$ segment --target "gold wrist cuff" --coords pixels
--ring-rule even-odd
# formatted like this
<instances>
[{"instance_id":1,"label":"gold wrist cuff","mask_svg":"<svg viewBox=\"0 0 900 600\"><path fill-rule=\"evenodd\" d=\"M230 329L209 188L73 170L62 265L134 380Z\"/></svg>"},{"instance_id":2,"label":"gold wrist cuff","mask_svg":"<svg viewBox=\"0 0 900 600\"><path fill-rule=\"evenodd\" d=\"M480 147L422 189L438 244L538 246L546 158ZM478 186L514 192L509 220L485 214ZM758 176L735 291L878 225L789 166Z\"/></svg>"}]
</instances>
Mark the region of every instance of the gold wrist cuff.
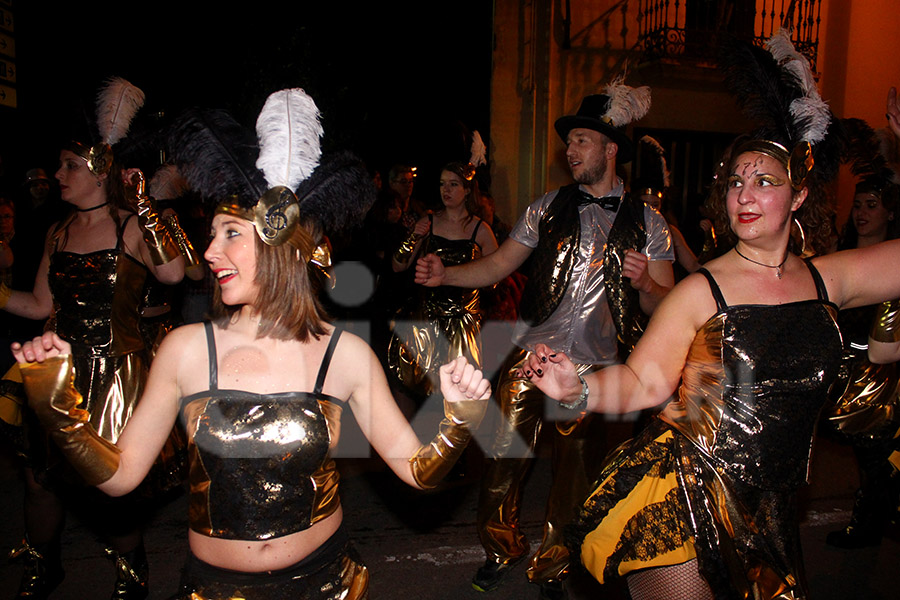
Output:
<instances>
[{"instance_id":1,"label":"gold wrist cuff","mask_svg":"<svg viewBox=\"0 0 900 600\"><path fill-rule=\"evenodd\" d=\"M120 451L116 446L98 435L89 421L89 412L78 407L82 402L82 396L74 387L74 370L71 355L50 358L41 363L20 364L20 371L30 406L68 461L89 485L97 485L106 481L114 475L118 468Z\"/></svg>"},{"instance_id":2,"label":"gold wrist cuff","mask_svg":"<svg viewBox=\"0 0 900 600\"><path fill-rule=\"evenodd\" d=\"M170 237L177 247L180 254L185 258L185 268L199 266L201 263L199 256L195 250L186 234L182 228L176 214L171 214L163 218L163 224Z\"/></svg>"},{"instance_id":3,"label":"gold wrist cuff","mask_svg":"<svg viewBox=\"0 0 900 600\"><path fill-rule=\"evenodd\" d=\"M182 255L178 247L172 239L165 225L161 222L153 199L146 196L139 196L137 201L138 213L138 222L141 229L143 238L150 252L153 263L158 266L172 261Z\"/></svg>"},{"instance_id":4,"label":"gold wrist cuff","mask_svg":"<svg viewBox=\"0 0 900 600\"><path fill-rule=\"evenodd\" d=\"M418 485L424 489L434 488L447 474L462 454L471 437L471 430L477 428L486 410L487 400L470 400L451 403L445 400L444 405L445 417L439 425L439 432L430 444L422 446L410 460L413 476Z\"/></svg>"},{"instance_id":5,"label":"gold wrist cuff","mask_svg":"<svg viewBox=\"0 0 900 600\"><path fill-rule=\"evenodd\" d=\"M393 259L397 262L404 262L413 251L417 242L421 239L421 236L415 233L411 233L407 239L403 241L393 255Z\"/></svg>"},{"instance_id":6,"label":"gold wrist cuff","mask_svg":"<svg viewBox=\"0 0 900 600\"><path fill-rule=\"evenodd\" d=\"M891 343L900 341L900 300L893 300L882 303L877 310L870 334L870 337L877 342Z\"/></svg>"}]
</instances>

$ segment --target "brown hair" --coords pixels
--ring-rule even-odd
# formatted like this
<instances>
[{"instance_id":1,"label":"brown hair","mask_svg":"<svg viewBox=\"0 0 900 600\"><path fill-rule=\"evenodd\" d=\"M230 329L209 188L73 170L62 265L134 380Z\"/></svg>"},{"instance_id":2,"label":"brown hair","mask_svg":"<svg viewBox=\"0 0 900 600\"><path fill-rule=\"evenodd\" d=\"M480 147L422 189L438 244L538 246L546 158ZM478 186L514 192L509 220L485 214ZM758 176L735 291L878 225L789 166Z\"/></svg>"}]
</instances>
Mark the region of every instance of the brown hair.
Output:
<instances>
[{"instance_id":1,"label":"brown hair","mask_svg":"<svg viewBox=\"0 0 900 600\"><path fill-rule=\"evenodd\" d=\"M271 337L276 339L306 341L312 336L316 338L326 333L324 325L330 320L318 297L325 277L319 267L309 261L317 245L314 240L320 237L312 225L301 223L296 228L291 238L279 246L269 246L255 235L257 262L255 280L260 293L254 304L261 320L256 337ZM226 328L241 307L225 305L221 299L221 289L216 285L210 317L221 327Z\"/></svg>"},{"instance_id":2,"label":"brown hair","mask_svg":"<svg viewBox=\"0 0 900 600\"><path fill-rule=\"evenodd\" d=\"M808 190L807 196L801 207L796 210L793 216L802 226L805 237L806 250L821 254L827 253L831 247L832 222L831 218L834 212L834 204L831 191L820 178L815 177L815 166L805 185ZM726 206L726 198L728 187L728 181L734 162L739 156L739 148L750 139L749 136L739 136L726 150L715 172L715 178L705 205L708 214L720 239L724 239L725 243L718 242L724 248L730 248L738 241L731 229ZM799 236L792 236L790 251L796 254L801 254Z\"/></svg>"},{"instance_id":3,"label":"brown hair","mask_svg":"<svg viewBox=\"0 0 900 600\"><path fill-rule=\"evenodd\" d=\"M474 217L482 218L482 210L480 202L480 193L478 185L473 173L473 166L459 162L450 162L442 167L441 172L449 172L458 176L461 180L466 194L464 203L466 209L469 214L466 223L470 222Z\"/></svg>"}]
</instances>

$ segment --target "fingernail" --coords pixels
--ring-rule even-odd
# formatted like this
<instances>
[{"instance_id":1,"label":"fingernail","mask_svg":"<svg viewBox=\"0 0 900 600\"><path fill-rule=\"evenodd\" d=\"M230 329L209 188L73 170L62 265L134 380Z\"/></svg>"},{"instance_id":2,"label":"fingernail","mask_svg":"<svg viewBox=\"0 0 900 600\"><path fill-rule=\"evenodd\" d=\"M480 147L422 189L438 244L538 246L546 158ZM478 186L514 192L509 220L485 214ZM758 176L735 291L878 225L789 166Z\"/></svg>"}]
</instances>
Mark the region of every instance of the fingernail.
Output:
<instances>
[{"instance_id":1,"label":"fingernail","mask_svg":"<svg viewBox=\"0 0 900 600\"><path fill-rule=\"evenodd\" d=\"M554 358L558 355L555 353L551 354L550 353L550 357Z\"/></svg>"},{"instance_id":2,"label":"fingernail","mask_svg":"<svg viewBox=\"0 0 900 600\"><path fill-rule=\"evenodd\" d=\"M542 371L541 369L537 369L537 373L538 375L542 375Z\"/></svg>"},{"instance_id":3,"label":"fingernail","mask_svg":"<svg viewBox=\"0 0 900 600\"><path fill-rule=\"evenodd\" d=\"M547 357L546 356L542 356L541 358L541 362L545 363L547 361Z\"/></svg>"}]
</instances>

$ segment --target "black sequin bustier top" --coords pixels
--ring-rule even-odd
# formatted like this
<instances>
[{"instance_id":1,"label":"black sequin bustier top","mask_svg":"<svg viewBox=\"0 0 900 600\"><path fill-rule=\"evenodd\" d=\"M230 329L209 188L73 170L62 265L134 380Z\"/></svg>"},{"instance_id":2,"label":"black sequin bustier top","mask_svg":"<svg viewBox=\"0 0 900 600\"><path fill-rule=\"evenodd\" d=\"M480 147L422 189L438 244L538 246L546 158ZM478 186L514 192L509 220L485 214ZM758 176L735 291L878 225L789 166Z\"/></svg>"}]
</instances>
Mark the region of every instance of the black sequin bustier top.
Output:
<instances>
[{"instance_id":1,"label":"black sequin bustier top","mask_svg":"<svg viewBox=\"0 0 900 600\"><path fill-rule=\"evenodd\" d=\"M818 272L809 264L819 292L818 299L775 305L749 305L727 306L712 276L703 269L718 304L718 311L697 333L688 355L677 400L668 405L660 417L690 439L730 477L758 488L774 490L794 490L806 480L814 431L829 388L838 374L841 357L841 337L836 322L836 307L827 301L827 294Z\"/></svg>"},{"instance_id":2,"label":"black sequin bustier top","mask_svg":"<svg viewBox=\"0 0 900 600\"><path fill-rule=\"evenodd\" d=\"M144 348L139 328L140 318L139 309L142 301L144 284L148 274L146 267L121 250L121 234L127 221L121 225L117 247L83 254L54 250L50 256L48 279L54 303L55 332L75 346L89 347L92 354L120 356Z\"/></svg>"},{"instance_id":3,"label":"black sequin bustier top","mask_svg":"<svg viewBox=\"0 0 900 600\"><path fill-rule=\"evenodd\" d=\"M479 312L480 302L478 289L449 286L441 286L434 288L423 287L419 286L422 297L419 301L423 304L426 314L450 317L457 316L468 313L475 314ZM481 255L481 247L475 240L482 221L479 219L469 239L451 239L433 234L428 237L423 254L433 253L439 257L445 266L457 266L478 259Z\"/></svg>"},{"instance_id":4,"label":"black sequin bustier top","mask_svg":"<svg viewBox=\"0 0 900 600\"><path fill-rule=\"evenodd\" d=\"M332 514L339 506L337 469L328 451L337 443L341 409L340 401L322 394L321 390L340 331L336 328L320 368L314 391L260 394L237 390L220 390L217 386L217 359L212 324L205 323L209 351L210 389L182 399L182 415L189 440L190 528L203 535L218 538L246 540L267 540L304 530L319 520Z\"/></svg>"}]
</instances>

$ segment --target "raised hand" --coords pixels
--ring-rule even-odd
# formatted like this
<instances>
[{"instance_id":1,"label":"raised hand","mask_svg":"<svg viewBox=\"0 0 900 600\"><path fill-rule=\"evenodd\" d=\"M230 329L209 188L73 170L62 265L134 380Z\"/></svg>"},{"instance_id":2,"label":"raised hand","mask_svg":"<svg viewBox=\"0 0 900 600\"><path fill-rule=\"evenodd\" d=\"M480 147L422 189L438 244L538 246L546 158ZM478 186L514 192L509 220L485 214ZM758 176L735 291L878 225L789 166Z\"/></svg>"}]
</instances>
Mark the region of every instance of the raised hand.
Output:
<instances>
[{"instance_id":1,"label":"raised hand","mask_svg":"<svg viewBox=\"0 0 900 600\"><path fill-rule=\"evenodd\" d=\"M487 400L490 396L491 390L489 381L484 378L482 371L474 367L466 358L462 356L440 367L439 371L441 384L441 390L445 399L450 402L456 402L470 400Z\"/></svg>"},{"instance_id":2,"label":"raised hand","mask_svg":"<svg viewBox=\"0 0 900 600\"><path fill-rule=\"evenodd\" d=\"M900 103L898 103L897 87L892 87L889 89L886 110L886 115L890 127L898 138L900 138Z\"/></svg>"},{"instance_id":3,"label":"raised hand","mask_svg":"<svg viewBox=\"0 0 900 600\"><path fill-rule=\"evenodd\" d=\"M22 343L15 342L11 344L11 350L18 363L23 364L33 362L42 362L47 359L52 357L71 354L71 345L52 331L48 331L41 336L33 338L33 340Z\"/></svg>"},{"instance_id":4,"label":"raised hand","mask_svg":"<svg viewBox=\"0 0 900 600\"><path fill-rule=\"evenodd\" d=\"M445 268L440 258L434 254L429 254L417 260L414 282L429 287L436 287L442 285L445 274Z\"/></svg>"},{"instance_id":5,"label":"raised hand","mask_svg":"<svg viewBox=\"0 0 900 600\"><path fill-rule=\"evenodd\" d=\"M625 251L623 263L622 275L630 279L631 286L640 291L646 291L650 285L650 276L648 270L648 258L642 253L630 249Z\"/></svg>"},{"instance_id":6,"label":"raised hand","mask_svg":"<svg viewBox=\"0 0 900 600\"><path fill-rule=\"evenodd\" d=\"M582 388L574 363L563 353L554 351L544 344L537 344L533 351L529 353L517 375L528 378L544 393L552 399L569 404L575 404L579 400Z\"/></svg>"}]
</instances>

